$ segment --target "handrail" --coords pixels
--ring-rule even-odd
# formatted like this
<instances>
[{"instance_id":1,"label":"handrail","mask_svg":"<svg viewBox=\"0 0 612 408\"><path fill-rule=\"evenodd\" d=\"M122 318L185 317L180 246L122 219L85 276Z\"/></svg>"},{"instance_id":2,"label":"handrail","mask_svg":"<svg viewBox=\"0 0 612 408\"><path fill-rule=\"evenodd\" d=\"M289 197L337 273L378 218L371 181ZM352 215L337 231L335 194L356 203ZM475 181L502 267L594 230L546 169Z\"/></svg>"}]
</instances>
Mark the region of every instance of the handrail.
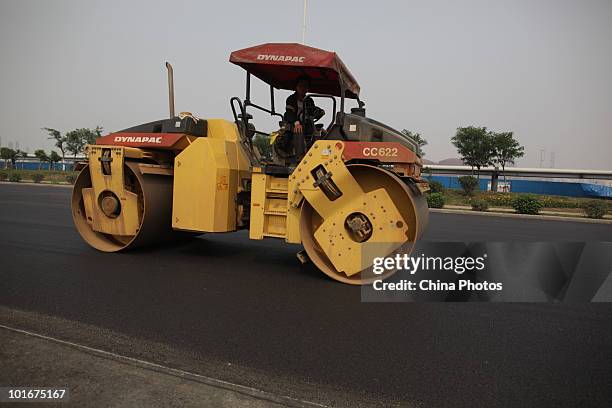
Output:
<instances>
[{"instance_id":1,"label":"handrail","mask_svg":"<svg viewBox=\"0 0 612 408\"><path fill-rule=\"evenodd\" d=\"M246 110L242 102L239 97L233 96L235 97L230 98L230 104L234 118L234 119L236 123L239 119L234 106L234 102L237 101L240 108L240 114L241 112L243 118L246 118Z\"/></svg>"}]
</instances>

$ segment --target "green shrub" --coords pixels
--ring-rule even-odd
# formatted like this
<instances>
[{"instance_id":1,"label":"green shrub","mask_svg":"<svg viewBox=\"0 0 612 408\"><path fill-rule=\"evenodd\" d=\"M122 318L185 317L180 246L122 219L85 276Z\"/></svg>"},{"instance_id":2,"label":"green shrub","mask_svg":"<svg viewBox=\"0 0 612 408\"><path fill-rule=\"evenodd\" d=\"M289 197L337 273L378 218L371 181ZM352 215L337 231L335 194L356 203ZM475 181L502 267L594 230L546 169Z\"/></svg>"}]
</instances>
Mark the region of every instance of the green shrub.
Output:
<instances>
[{"instance_id":1,"label":"green shrub","mask_svg":"<svg viewBox=\"0 0 612 408\"><path fill-rule=\"evenodd\" d=\"M478 199L471 201L471 206L473 211L487 211L489 207L489 205L487 201L479 199Z\"/></svg>"},{"instance_id":2,"label":"green shrub","mask_svg":"<svg viewBox=\"0 0 612 408\"><path fill-rule=\"evenodd\" d=\"M516 212L517 213L522 214L537 215L543 207L543 205L541 201L534 197L529 195L521 195L516 197L512 205Z\"/></svg>"},{"instance_id":3,"label":"green shrub","mask_svg":"<svg viewBox=\"0 0 612 408\"><path fill-rule=\"evenodd\" d=\"M428 207L431 208L443 208L444 204L444 196L440 193L432 193L428 194L426 198L427 198Z\"/></svg>"},{"instance_id":4,"label":"green shrub","mask_svg":"<svg viewBox=\"0 0 612 408\"><path fill-rule=\"evenodd\" d=\"M21 176L19 173L15 172L11 172L9 175L9 181L12 182L20 182L21 180Z\"/></svg>"},{"instance_id":5,"label":"green shrub","mask_svg":"<svg viewBox=\"0 0 612 408\"><path fill-rule=\"evenodd\" d=\"M478 185L479 183L477 179L475 177L471 176L463 176L458 178L458 180L461 187L466 195L471 196L475 193L473 192L478 189Z\"/></svg>"},{"instance_id":6,"label":"green shrub","mask_svg":"<svg viewBox=\"0 0 612 408\"><path fill-rule=\"evenodd\" d=\"M76 178L74 177L76 176L71 175L67 175L65 178L66 181L71 184L74 184Z\"/></svg>"},{"instance_id":7,"label":"green shrub","mask_svg":"<svg viewBox=\"0 0 612 408\"><path fill-rule=\"evenodd\" d=\"M3 170L1 171L0 172L0 181L4 181L8 179L8 172Z\"/></svg>"},{"instance_id":8,"label":"green shrub","mask_svg":"<svg viewBox=\"0 0 612 408\"><path fill-rule=\"evenodd\" d=\"M607 206L603 201L593 200L586 203L584 203L582 207L585 214L588 218L592 218L599 219L603 218L607 211Z\"/></svg>"},{"instance_id":9,"label":"green shrub","mask_svg":"<svg viewBox=\"0 0 612 408\"><path fill-rule=\"evenodd\" d=\"M428 183L430 188L430 193L443 193L444 191L444 187L442 183L434 180L430 180Z\"/></svg>"},{"instance_id":10,"label":"green shrub","mask_svg":"<svg viewBox=\"0 0 612 408\"><path fill-rule=\"evenodd\" d=\"M40 183L44 178L46 176L42 173L34 173L32 176L32 178L35 183Z\"/></svg>"}]
</instances>

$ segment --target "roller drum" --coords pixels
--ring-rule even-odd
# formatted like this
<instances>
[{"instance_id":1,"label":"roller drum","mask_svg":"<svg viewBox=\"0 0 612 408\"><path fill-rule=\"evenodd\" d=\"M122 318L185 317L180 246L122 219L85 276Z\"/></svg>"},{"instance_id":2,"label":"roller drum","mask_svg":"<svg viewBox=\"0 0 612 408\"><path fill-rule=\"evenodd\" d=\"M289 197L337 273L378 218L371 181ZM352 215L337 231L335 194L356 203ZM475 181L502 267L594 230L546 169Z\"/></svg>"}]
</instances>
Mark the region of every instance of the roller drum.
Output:
<instances>
[{"instance_id":1,"label":"roller drum","mask_svg":"<svg viewBox=\"0 0 612 408\"><path fill-rule=\"evenodd\" d=\"M112 252L155 244L180 237L182 234L171 229L173 178L168 176L144 174L139 170L138 163L129 161L124 164L125 185L126 189L138 195L138 210L139 226L136 235L115 235L107 234L93 230L87 219L84 203L82 189L92 187L89 165L85 167L78 176L73 189L71 205L74 223L83 239L91 246L101 251ZM99 212L98 216L105 217L114 216L113 211L117 211L117 206L113 198L109 196L96 199L93 210Z\"/></svg>"},{"instance_id":2,"label":"roller drum","mask_svg":"<svg viewBox=\"0 0 612 408\"><path fill-rule=\"evenodd\" d=\"M347 167L362 189L366 192L384 188L397 207L408 227L404 242L395 250L375 254L380 257L393 256L397 254L410 254L416 241L421 237L427 225L429 212L425 198L413 184L404 181L394 174L378 167L362 164L354 164ZM337 270L315 238L315 233L323 221L319 215L308 202L304 201L301 209L300 224L302 243L309 257L318 268L330 277L344 283L360 285L368 284L377 279L384 279L394 274L396 271L389 271L379 275L373 275L369 267L351 276ZM356 216L348 221L361 225L368 221ZM361 236L364 242L359 245L368 245L367 236ZM363 228L366 232L369 228ZM376 220L372 220L374 225Z\"/></svg>"}]
</instances>

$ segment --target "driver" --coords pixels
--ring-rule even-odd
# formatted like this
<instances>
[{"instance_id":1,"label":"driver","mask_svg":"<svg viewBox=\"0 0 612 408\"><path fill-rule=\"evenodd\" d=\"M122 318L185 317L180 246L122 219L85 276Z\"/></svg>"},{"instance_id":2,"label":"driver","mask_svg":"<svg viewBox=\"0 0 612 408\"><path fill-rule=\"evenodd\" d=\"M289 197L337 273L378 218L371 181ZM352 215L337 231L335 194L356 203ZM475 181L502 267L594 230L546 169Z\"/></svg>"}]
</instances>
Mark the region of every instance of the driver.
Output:
<instances>
[{"instance_id":1,"label":"driver","mask_svg":"<svg viewBox=\"0 0 612 408\"><path fill-rule=\"evenodd\" d=\"M296 91L286 99L286 110L282 120L288 123L293 134L292 136L296 156L301 157L304 155L306 149L305 136L311 137L314 132L314 122L324 116L324 110L316 106L312 98L306 95L309 89L310 82L308 77L300 77L296 85Z\"/></svg>"}]
</instances>

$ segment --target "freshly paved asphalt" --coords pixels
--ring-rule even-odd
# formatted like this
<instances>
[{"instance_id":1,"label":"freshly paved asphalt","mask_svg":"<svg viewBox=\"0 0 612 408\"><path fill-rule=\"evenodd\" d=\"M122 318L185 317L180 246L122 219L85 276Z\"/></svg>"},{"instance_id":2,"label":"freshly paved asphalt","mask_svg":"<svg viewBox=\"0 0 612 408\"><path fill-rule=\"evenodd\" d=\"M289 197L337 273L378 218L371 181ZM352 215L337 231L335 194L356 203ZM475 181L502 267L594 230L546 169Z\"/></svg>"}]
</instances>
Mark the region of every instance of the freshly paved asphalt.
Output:
<instances>
[{"instance_id":1,"label":"freshly paved asphalt","mask_svg":"<svg viewBox=\"0 0 612 408\"><path fill-rule=\"evenodd\" d=\"M359 288L331 282L311 265L301 266L295 258L296 247L274 240L250 241L245 233L208 235L176 245L119 254L102 254L88 247L73 229L69 209L69 188L0 184L0 324L27 330L279 394L336 406L387 405L426 406L609 406L612 399L612 304L477 304L361 303ZM612 241L612 226L564 221L543 221L465 215L433 214L425 239L443 241L552 241Z\"/></svg>"}]
</instances>

